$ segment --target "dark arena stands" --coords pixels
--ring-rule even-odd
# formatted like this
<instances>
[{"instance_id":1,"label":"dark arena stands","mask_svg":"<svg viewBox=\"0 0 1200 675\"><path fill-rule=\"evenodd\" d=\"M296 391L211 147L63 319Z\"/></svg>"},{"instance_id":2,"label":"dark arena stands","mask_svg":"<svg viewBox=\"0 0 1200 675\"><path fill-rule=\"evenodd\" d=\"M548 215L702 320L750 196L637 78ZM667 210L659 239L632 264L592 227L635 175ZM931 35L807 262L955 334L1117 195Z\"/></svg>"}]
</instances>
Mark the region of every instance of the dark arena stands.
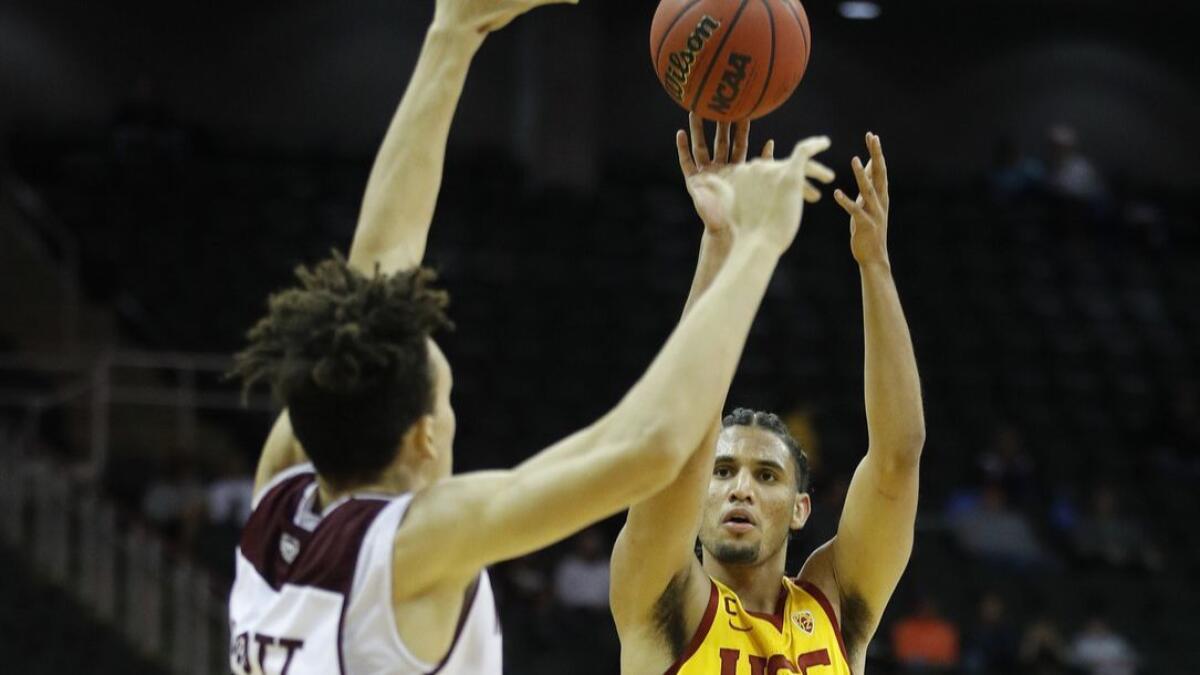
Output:
<instances>
[{"instance_id":1,"label":"dark arena stands","mask_svg":"<svg viewBox=\"0 0 1200 675\"><path fill-rule=\"evenodd\" d=\"M808 76L791 102L754 126L752 143L830 133L839 187L851 189L850 159L868 128L884 136L892 178L891 257L920 365L927 423L915 554L868 653L870 673L1182 674L1200 672L1200 183L1200 76L1184 39L1200 15L1195 3L1034 0L906 3L884 0L874 21L846 19L842 2L807 2L816 41ZM0 671L16 673L228 673L226 602L253 466L277 408L261 389L244 399L223 375L270 292L290 282L292 268L348 246L374 149L407 79L433 2L310 5L93 6L54 0L0 8L0 234ZM453 131L428 257L451 294L455 330L440 339L455 369L456 471L511 466L605 412L638 377L677 321L692 277L701 228L678 174L671 137L685 117L657 87L643 44L654 4L583 3L523 18L485 47L473 69ZM829 199L807 208L799 238L778 269L745 349L729 405L777 410L812 457L814 517L789 546L789 572L834 534L849 477L865 449L861 293L843 214ZM616 637L607 605L608 557L621 515L547 550L494 567L507 673L618 673Z\"/></svg>"}]
</instances>

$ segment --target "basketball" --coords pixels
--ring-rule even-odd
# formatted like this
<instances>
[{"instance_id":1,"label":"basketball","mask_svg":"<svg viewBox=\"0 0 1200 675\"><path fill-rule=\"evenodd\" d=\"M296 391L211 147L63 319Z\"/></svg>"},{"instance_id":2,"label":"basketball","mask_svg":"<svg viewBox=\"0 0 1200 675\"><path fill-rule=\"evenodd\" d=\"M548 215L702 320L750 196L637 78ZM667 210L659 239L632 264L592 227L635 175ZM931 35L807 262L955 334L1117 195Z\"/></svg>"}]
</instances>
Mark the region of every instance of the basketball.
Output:
<instances>
[{"instance_id":1,"label":"basketball","mask_svg":"<svg viewBox=\"0 0 1200 675\"><path fill-rule=\"evenodd\" d=\"M657 76L669 95L681 106L709 120L728 122L762 117L782 105L791 95L804 75L810 55L811 35L807 15L799 0L661 0L652 23L650 39L651 56Z\"/></svg>"}]
</instances>

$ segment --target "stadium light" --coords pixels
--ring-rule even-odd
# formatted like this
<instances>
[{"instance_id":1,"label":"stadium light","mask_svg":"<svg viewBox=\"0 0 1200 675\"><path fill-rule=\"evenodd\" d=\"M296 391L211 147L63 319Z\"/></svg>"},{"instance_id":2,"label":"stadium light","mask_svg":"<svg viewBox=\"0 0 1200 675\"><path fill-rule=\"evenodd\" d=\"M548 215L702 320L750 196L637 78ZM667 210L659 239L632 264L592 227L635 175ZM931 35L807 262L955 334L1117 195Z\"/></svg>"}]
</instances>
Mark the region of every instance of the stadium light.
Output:
<instances>
[{"instance_id":1,"label":"stadium light","mask_svg":"<svg viewBox=\"0 0 1200 675\"><path fill-rule=\"evenodd\" d=\"M870 20L878 18L881 14L882 10L880 5L876 2L870 1L844 1L839 4L839 12L845 18L853 20Z\"/></svg>"}]
</instances>

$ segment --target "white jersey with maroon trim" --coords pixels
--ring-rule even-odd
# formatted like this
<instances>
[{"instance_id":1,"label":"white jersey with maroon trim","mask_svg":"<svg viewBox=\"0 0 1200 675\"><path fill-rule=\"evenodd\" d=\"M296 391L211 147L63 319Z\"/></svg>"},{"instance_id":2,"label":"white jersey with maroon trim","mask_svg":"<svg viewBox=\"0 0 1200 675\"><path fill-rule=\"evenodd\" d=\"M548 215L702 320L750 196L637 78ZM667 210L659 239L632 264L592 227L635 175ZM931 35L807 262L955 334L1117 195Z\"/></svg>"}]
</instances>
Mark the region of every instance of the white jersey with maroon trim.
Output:
<instances>
[{"instance_id":1,"label":"white jersey with maroon trim","mask_svg":"<svg viewBox=\"0 0 1200 675\"><path fill-rule=\"evenodd\" d=\"M319 513L314 510L317 484L313 466L306 464L282 472L263 490L244 529L236 557L236 579L230 596L231 670L236 675L500 675L502 651L500 628L488 575L484 571L468 593L451 648L441 663L429 664L416 659L400 640L395 624L391 599L393 541L410 501L410 495L396 496L361 494L339 499Z\"/></svg>"}]
</instances>

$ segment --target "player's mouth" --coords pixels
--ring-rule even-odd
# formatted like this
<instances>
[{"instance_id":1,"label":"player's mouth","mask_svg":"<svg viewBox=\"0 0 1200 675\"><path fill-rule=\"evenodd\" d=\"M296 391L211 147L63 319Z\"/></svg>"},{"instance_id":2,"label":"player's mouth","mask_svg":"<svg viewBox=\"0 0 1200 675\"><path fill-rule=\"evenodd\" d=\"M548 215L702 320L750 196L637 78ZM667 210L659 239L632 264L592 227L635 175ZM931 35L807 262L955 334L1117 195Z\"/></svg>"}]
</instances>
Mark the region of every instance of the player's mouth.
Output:
<instances>
[{"instance_id":1,"label":"player's mouth","mask_svg":"<svg viewBox=\"0 0 1200 675\"><path fill-rule=\"evenodd\" d=\"M756 528L757 523L753 516L745 509L735 508L726 513L722 519L722 527L729 531L737 533L743 533L748 532Z\"/></svg>"}]
</instances>

